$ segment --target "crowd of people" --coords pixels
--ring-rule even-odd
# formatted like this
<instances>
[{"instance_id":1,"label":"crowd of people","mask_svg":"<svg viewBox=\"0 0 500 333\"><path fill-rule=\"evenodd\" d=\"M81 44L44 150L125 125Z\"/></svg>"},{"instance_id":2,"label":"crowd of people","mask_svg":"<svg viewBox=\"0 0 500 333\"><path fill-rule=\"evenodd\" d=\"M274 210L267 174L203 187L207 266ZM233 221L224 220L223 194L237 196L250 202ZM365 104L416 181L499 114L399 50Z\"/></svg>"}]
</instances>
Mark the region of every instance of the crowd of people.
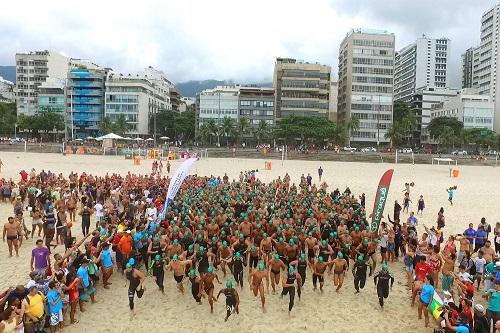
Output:
<instances>
[{"instance_id":1,"label":"crowd of people","mask_svg":"<svg viewBox=\"0 0 500 333\"><path fill-rule=\"evenodd\" d=\"M364 195L355 196L350 189L330 191L326 183L314 184L310 175L301 177L297 187L287 174L266 184L260 181L255 170L242 172L238 180L230 181L226 174L223 178L188 176L165 214L163 210L169 179L162 176L159 164L151 175L111 174L102 177L73 173L67 177L47 171L21 172L19 182L2 179L0 183L0 200L13 206L13 213L3 228L3 237L8 246L10 256L18 255L23 238L36 238L36 246L32 251L30 281L0 293L0 332L42 332L46 326L53 332L63 329L64 322L77 323L76 313L95 301L97 288L111 288L113 272L120 272L129 281L127 293L131 319L135 316L136 297L143 298L146 279L153 277L160 293L165 292L165 272L172 271L177 291L184 293L185 280L189 280L193 300L200 304L205 298L213 313L214 303L223 293L226 303L226 319L240 312L238 290L248 287L259 300L263 312L270 292L288 298L288 314L293 310L295 297L304 297L304 283L312 282L312 291L327 292L325 282L330 277L337 293L343 288L347 276L352 275L355 293L361 293L369 277L373 278L380 308L386 303L395 280L391 271L400 260L406 272L411 305L418 303L418 318L424 317L424 325L429 326L430 307L439 289L443 298L438 325L444 332L490 332L500 319L500 268L498 240L500 233L499 223L492 231L484 218L476 229L472 225L460 235L444 236L445 224L444 209L439 210L436 226L426 227L422 235L417 234L418 218L409 208L411 186L405 185L403 201L409 218L402 219L400 205L395 202L393 217L381 222L378 232L370 233ZM489 303L486 309L475 299L482 288ZM416 206L418 214L426 207L421 195ZM226 287L217 292L215 282L221 283L222 278ZM490 234L494 233L495 247L491 247ZM320 166L318 176L324 175Z\"/></svg>"}]
</instances>

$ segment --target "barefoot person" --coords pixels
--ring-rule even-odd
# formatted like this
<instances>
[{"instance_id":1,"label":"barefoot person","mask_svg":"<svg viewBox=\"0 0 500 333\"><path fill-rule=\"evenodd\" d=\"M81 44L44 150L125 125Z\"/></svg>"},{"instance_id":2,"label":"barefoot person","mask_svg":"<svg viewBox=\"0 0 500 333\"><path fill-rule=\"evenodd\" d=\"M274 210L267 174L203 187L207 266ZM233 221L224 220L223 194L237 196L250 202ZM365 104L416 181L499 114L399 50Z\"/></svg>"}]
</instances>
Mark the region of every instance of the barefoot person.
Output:
<instances>
[{"instance_id":1,"label":"barefoot person","mask_svg":"<svg viewBox=\"0 0 500 333\"><path fill-rule=\"evenodd\" d=\"M422 312L424 313L425 323L425 327L428 327L429 323L429 310L428 308L433 298L435 289L433 288L434 282L430 274L426 275L424 283L421 289L420 294L418 309L418 318L421 319L422 317Z\"/></svg>"},{"instance_id":2,"label":"barefoot person","mask_svg":"<svg viewBox=\"0 0 500 333\"><path fill-rule=\"evenodd\" d=\"M225 321L227 321L230 315L235 312L239 315L239 296L237 291L233 287L232 281L227 280L226 284L226 288L220 290L216 298L218 299L221 294L224 294L226 298L226 316L224 320Z\"/></svg>"},{"instance_id":3,"label":"barefoot person","mask_svg":"<svg viewBox=\"0 0 500 333\"><path fill-rule=\"evenodd\" d=\"M126 265L125 273L127 280L129 280L128 294L129 304L131 319L135 317L134 302L134 298L136 293L138 298L142 298L145 290L144 287L145 281L145 277L143 273L134 267L135 262L132 258Z\"/></svg>"},{"instance_id":4,"label":"barefoot person","mask_svg":"<svg viewBox=\"0 0 500 333\"><path fill-rule=\"evenodd\" d=\"M301 279L300 275L296 272L294 267L290 265L287 275L283 277L282 281L283 289L281 294L281 298L289 293L289 299L288 314L290 315L292 309L294 305L295 291L295 282L297 285L297 291L299 299L301 295Z\"/></svg>"},{"instance_id":5,"label":"barefoot person","mask_svg":"<svg viewBox=\"0 0 500 333\"><path fill-rule=\"evenodd\" d=\"M263 280L264 278L266 281L266 289L269 294L269 273L266 269L265 265L261 263L258 267L258 269L251 272L249 276L249 283L252 289L254 296L260 294L262 307L263 312L265 312L265 298Z\"/></svg>"},{"instance_id":6,"label":"barefoot person","mask_svg":"<svg viewBox=\"0 0 500 333\"><path fill-rule=\"evenodd\" d=\"M268 268L270 269L271 283L272 291L274 295L276 293L275 286L279 284L280 280L280 276L281 270L286 271L286 267L282 260L280 258L279 254L275 253L272 260L268 262Z\"/></svg>"},{"instance_id":7,"label":"barefoot person","mask_svg":"<svg viewBox=\"0 0 500 333\"><path fill-rule=\"evenodd\" d=\"M338 293L343 284L344 279L348 264L346 260L344 259L343 254L342 252L338 252L337 257L337 258L333 260L334 280L334 285L337 286L336 291Z\"/></svg>"},{"instance_id":8,"label":"barefoot person","mask_svg":"<svg viewBox=\"0 0 500 333\"><path fill-rule=\"evenodd\" d=\"M354 278L354 285L356 290L356 294L360 292L359 288L360 289L363 289L365 285L367 276L367 268L369 267L370 271L369 276L373 275L372 274L372 267L365 261L363 256L359 255L356 262L355 262L353 266L352 271Z\"/></svg>"},{"instance_id":9,"label":"barefoot person","mask_svg":"<svg viewBox=\"0 0 500 333\"><path fill-rule=\"evenodd\" d=\"M216 300L214 296L214 287L213 280L215 279L220 284L221 284L220 280L219 280L217 275L213 272L213 267L209 266L206 274L202 275L200 285L200 292L199 296L201 297L202 293L204 293L207 295L208 301L210 305L211 311L212 314L213 312L213 301Z\"/></svg>"},{"instance_id":10,"label":"barefoot person","mask_svg":"<svg viewBox=\"0 0 500 333\"><path fill-rule=\"evenodd\" d=\"M13 253L13 250L15 250L17 258L19 255L19 248L18 237L19 239L18 231L20 226L19 222L14 219L13 217L9 217L8 222L4 225L3 236L3 241L5 242L7 238L7 242L9 253L9 257L12 257Z\"/></svg>"},{"instance_id":11,"label":"barefoot person","mask_svg":"<svg viewBox=\"0 0 500 333\"><path fill-rule=\"evenodd\" d=\"M173 271L174 272L173 277L177 284L177 289L182 293L184 293L184 290L182 282L184 277L185 271L185 267L188 265L192 265L192 260L187 260L179 261L178 255L174 254L170 262L167 266L167 268L170 267Z\"/></svg>"}]
</instances>

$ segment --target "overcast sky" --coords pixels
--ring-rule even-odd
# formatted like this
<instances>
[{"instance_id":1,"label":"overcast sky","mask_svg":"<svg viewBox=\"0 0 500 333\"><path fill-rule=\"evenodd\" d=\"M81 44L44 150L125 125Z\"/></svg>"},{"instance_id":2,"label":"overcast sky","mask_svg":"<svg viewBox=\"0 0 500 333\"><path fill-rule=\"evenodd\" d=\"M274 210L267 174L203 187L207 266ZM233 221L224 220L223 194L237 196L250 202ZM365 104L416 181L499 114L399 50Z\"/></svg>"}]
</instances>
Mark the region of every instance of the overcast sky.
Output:
<instances>
[{"instance_id":1,"label":"overcast sky","mask_svg":"<svg viewBox=\"0 0 500 333\"><path fill-rule=\"evenodd\" d=\"M2 1L0 13L0 65L14 65L14 53L45 49L59 51L71 57L90 59L100 65L125 73L133 72L150 65L164 70L169 78L176 82L206 79L231 79L238 82L271 81L275 56L287 56L331 65L336 78L339 44L349 30L356 27L384 29L396 34L396 49L402 48L423 34L433 37L447 37L451 39L451 78L453 86L460 84L460 55L467 47L479 44L480 19L483 12L497 4L494 0L265 0L242 1L236 0L148 0L132 1L92 0L78 2L67 0L25 0L21 1Z\"/></svg>"}]
</instances>

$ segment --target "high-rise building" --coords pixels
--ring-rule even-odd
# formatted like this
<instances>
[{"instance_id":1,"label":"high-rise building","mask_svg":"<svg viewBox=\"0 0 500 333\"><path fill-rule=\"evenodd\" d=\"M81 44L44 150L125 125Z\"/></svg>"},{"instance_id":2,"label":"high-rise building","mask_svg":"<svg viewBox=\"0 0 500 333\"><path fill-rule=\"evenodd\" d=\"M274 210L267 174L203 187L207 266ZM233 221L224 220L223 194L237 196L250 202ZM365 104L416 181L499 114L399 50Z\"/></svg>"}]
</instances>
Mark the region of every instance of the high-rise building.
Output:
<instances>
[{"instance_id":1,"label":"high-rise building","mask_svg":"<svg viewBox=\"0 0 500 333\"><path fill-rule=\"evenodd\" d=\"M500 91L497 87L500 77L500 70L499 66L500 58L499 46L500 35L499 31L500 25L500 3L483 13L481 20L480 46L474 51L473 60L473 87L478 89L479 94L484 95L489 95L495 106L495 111L493 129L498 132L500 131Z\"/></svg>"},{"instance_id":2,"label":"high-rise building","mask_svg":"<svg viewBox=\"0 0 500 333\"><path fill-rule=\"evenodd\" d=\"M151 82L154 86L159 95L159 100L161 100L161 110L171 110L178 111L178 106L180 103L180 95L172 82L166 77L165 73L161 70L156 69L150 66L137 73L136 72L135 77L145 79Z\"/></svg>"},{"instance_id":3,"label":"high-rise building","mask_svg":"<svg viewBox=\"0 0 500 333\"><path fill-rule=\"evenodd\" d=\"M64 116L65 116L66 106L65 85L64 82L60 80L56 80L48 79L47 81L42 83L39 87L38 100L38 112L56 112Z\"/></svg>"},{"instance_id":4,"label":"high-rise building","mask_svg":"<svg viewBox=\"0 0 500 333\"><path fill-rule=\"evenodd\" d=\"M234 85L232 86L218 86L212 89L208 89L204 90L197 95L196 104L197 124L200 126L212 119L216 124L220 124L225 117L231 118L236 120L238 119L239 103L239 86Z\"/></svg>"},{"instance_id":5,"label":"high-rise building","mask_svg":"<svg viewBox=\"0 0 500 333\"><path fill-rule=\"evenodd\" d=\"M468 49L467 49L464 54L461 55L462 66L461 87L464 88L471 88L473 85L473 66L474 52L476 48L472 47Z\"/></svg>"},{"instance_id":6,"label":"high-rise building","mask_svg":"<svg viewBox=\"0 0 500 333\"><path fill-rule=\"evenodd\" d=\"M5 103L10 103L15 102L14 93L14 83L4 79L0 75L0 102Z\"/></svg>"},{"instance_id":7,"label":"high-rise building","mask_svg":"<svg viewBox=\"0 0 500 333\"><path fill-rule=\"evenodd\" d=\"M67 128L71 134L71 138L78 138L83 139L90 136L95 137L98 135L102 119L104 115L104 95L107 70L103 69L87 60L71 59L67 78L66 97L67 113L66 118Z\"/></svg>"},{"instance_id":8,"label":"high-rise building","mask_svg":"<svg viewBox=\"0 0 500 333\"><path fill-rule=\"evenodd\" d=\"M413 93L419 88L425 86L431 88L446 88L449 84L449 72L448 63L450 48L450 40L446 38L442 38L434 39L423 36L422 38L418 38L415 42L405 47L396 53L395 58L394 81L394 99L409 102Z\"/></svg>"},{"instance_id":9,"label":"high-rise building","mask_svg":"<svg viewBox=\"0 0 500 333\"><path fill-rule=\"evenodd\" d=\"M338 108L337 110L338 92L338 81L336 81L332 80L330 84L329 102L329 106L328 119L333 122L337 122L337 116Z\"/></svg>"},{"instance_id":10,"label":"high-rise building","mask_svg":"<svg viewBox=\"0 0 500 333\"><path fill-rule=\"evenodd\" d=\"M36 51L28 53L20 53L16 54L16 84L15 91L17 107L17 113L31 115L38 111L38 100L39 86L49 78L65 81L68 70L68 58L55 52L49 51Z\"/></svg>"},{"instance_id":11,"label":"high-rise building","mask_svg":"<svg viewBox=\"0 0 500 333\"><path fill-rule=\"evenodd\" d=\"M490 97L486 95L481 95L477 94L477 89L473 88L467 88L460 91L455 96L446 98L443 102L433 105L431 112L431 118L442 117L454 117L463 123L464 128L486 128L493 131L494 105L490 100Z\"/></svg>"},{"instance_id":12,"label":"high-rise building","mask_svg":"<svg viewBox=\"0 0 500 333\"><path fill-rule=\"evenodd\" d=\"M277 58L274 69L273 82L273 86L275 90L276 116L278 118L294 115L301 116L320 116L327 117L329 109L329 95L330 87L331 67L324 65L299 61L291 58Z\"/></svg>"},{"instance_id":13,"label":"high-rise building","mask_svg":"<svg viewBox=\"0 0 500 333\"><path fill-rule=\"evenodd\" d=\"M359 129L351 132L351 141L358 142L390 142L384 137L392 123L394 53L395 35L386 31L366 29L354 29L349 32L340 45L339 58L338 105L338 122L345 126L349 124L353 115L359 119Z\"/></svg>"},{"instance_id":14,"label":"high-rise building","mask_svg":"<svg viewBox=\"0 0 500 333\"><path fill-rule=\"evenodd\" d=\"M109 73L107 77L105 96L105 105L104 112L105 116L110 117L112 121L116 121L120 117L124 117L131 127L127 134L140 135L145 136L154 132L154 122L150 123L151 116L162 110L168 109L170 103L167 99L166 94L167 90L155 84L151 78L140 77L129 75L125 76L121 74Z\"/></svg>"},{"instance_id":15,"label":"high-rise building","mask_svg":"<svg viewBox=\"0 0 500 333\"><path fill-rule=\"evenodd\" d=\"M239 90L239 109L238 114L239 118L247 118L253 128L258 127L261 121L265 121L270 128L274 125L275 109L275 96L274 89L270 88L247 86L241 86Z\"/></svg>"}]
</instances>

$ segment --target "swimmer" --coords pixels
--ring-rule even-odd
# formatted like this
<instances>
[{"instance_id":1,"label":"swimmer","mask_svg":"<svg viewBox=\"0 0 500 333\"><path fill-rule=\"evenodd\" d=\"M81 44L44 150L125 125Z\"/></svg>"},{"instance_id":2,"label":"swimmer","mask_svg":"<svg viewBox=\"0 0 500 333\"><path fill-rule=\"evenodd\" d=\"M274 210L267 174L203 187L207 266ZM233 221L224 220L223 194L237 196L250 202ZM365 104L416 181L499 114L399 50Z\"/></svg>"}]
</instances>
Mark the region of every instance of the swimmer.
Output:
<instances>
[{"instance_id":1,"label":"swimmer","mask_svg":"<svg viewBox=\"0 0 500 333\"><path fill-rule=\"evenodd\" d=\"M233 285L231 281L227 281L226 284L226 288L220 290L216 298L218 299L221 294L224 294L226 298L226 312L227 310L226 316L224 320L226 322L231 314L235 312L239 315L239 296L237 291L233 287Z\"/></svg>"}]
</instances>

